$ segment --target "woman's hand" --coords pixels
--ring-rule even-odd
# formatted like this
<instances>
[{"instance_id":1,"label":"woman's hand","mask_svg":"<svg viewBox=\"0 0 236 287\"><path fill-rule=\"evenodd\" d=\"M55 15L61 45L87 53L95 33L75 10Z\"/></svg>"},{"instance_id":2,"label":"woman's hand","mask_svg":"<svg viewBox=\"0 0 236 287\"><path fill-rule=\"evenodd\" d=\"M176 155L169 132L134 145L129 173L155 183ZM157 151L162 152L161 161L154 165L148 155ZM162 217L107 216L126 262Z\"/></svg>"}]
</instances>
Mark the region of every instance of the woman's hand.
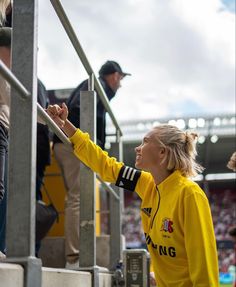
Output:
<instances>
[{"instance_id":1,"label":"woman's hand","mask_svg":"<svg viewBox=\"0 0 236 287\"><path fill-rule=\"evenodd\" d=\"M72 137L75 133L77 129L67 118L68 116L68 109L65 103L63 103L61 107L58 105L49 105L46 111L48 114L53 120L63 131L68 137Z\"/></svg>"},{"instance_id":2,"label":"woman's hand","mask_svg":"<svg viewBox=\"0 0 236 287\"><path fill-rule=\"evenodd\" d=\"M63 128L65 125L68 115L68 109L65 103L63 103L61 108L59 105L49 105L46 111L48 114L60 128Z\"/></svg>"}]
</instances>

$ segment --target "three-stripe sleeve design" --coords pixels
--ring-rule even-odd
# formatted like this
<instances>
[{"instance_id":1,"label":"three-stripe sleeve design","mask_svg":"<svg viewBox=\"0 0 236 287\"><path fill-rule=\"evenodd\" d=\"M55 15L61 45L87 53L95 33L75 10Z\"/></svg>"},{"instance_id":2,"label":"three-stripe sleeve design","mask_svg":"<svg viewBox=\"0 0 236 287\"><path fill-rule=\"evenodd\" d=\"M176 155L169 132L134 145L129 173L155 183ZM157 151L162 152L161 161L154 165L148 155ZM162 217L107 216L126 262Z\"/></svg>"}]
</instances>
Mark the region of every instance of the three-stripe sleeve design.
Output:
<instances>
[{"instance_id":1,"label":"three-stripe sleeve design","mask_svg":"<svg viewBox=\"0 0 236 287\"><path fill-rule=\"evenodd\" d=\"M123 166L120 171L119 174L118 178L116 182L116 186L121 187L128 190L133 191L134 191L138 180L141 174L141 171L138 170L127 166Z\"/></svg>"}]
</instances>

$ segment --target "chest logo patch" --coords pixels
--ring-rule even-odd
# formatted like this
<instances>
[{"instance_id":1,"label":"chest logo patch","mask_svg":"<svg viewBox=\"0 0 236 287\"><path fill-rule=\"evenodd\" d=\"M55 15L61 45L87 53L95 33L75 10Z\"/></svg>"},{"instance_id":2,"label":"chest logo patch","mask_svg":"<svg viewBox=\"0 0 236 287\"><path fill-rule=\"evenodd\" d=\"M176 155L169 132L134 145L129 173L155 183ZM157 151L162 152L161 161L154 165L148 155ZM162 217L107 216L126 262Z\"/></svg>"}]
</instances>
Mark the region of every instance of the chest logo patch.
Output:
<instances>
[{"instance_id":1,"label":"chest logo patch","mask_svg":"<svg viewBox=\"0 0 236 287\"><path fill-rule=\"evenodd\" d=\"M162 220L162 224L160 232L161 231L168 232L168 233L172 233L174 229L173 228L173 221L169 218L165 218Z\"/></svg>"}]
</instances>

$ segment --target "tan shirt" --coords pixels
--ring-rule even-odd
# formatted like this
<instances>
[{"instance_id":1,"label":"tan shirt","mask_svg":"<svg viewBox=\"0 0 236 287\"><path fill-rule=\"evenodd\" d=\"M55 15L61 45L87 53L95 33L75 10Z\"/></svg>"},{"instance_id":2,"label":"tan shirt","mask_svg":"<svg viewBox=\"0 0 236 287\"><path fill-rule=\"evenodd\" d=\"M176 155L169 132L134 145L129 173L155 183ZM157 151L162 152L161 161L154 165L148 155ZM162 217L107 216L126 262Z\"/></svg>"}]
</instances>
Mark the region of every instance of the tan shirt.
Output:
<instances>
[{"instance_id":1,"label":"tan shirt","mask_svg":"<svg viewBox=\"0 0 236 287\"><path fill-rule=\"evenodd\" d=\"M10 112L9 108L10 104L10 86L6 80L0 75L0 122L8 131L9 129L9 122Z\"/></svg>"}]
</instances>

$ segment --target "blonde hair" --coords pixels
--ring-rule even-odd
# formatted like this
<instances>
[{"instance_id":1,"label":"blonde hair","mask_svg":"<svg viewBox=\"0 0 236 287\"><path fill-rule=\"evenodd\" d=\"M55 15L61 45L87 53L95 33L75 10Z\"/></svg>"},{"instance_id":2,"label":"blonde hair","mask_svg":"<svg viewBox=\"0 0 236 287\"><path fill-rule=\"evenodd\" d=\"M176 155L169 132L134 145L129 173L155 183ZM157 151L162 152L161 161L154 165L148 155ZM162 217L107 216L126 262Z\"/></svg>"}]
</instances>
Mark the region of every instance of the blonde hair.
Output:
<instances>
[{"instance_id":1,"label":"blonde hair","mask_svg":"<svg viewBox=\"0 0 236 287\"><path fill-rule=\"evenodd\" d=\"M235 172L236 170L236 152L234 152L231 157L227 165L227 167Z\"/></svg>"},{"instance_id":2,"label":"blonde hair","mask_svg":"<svg viewBox=\"0 0 236 287\"><path fill-rule=\"evenodd\" d=\"M167 157L163 160L167 162L167 170L172 171L179 170L183 176L189 177L196 176L197 174L202 172L204 168L199 164L195 161L197 154L196 145L198 134L188 131L183 131L176 127L171 125L165 124L166 125L161 125L154 128L156 132L154 136L159 143L168 150Z\"/></svg>"},{"instance_id":3,"label":"blonde hair","mask_svg":"<svg viewBox=\"0 0 236 287\"><path fill-rule=\"evenodd\" d=\"M10 5L11 1L12 0L0 0L0 26L3 26L5 21L6 15L6 11L8 6Z\"/></svg>"}]
</instances>

